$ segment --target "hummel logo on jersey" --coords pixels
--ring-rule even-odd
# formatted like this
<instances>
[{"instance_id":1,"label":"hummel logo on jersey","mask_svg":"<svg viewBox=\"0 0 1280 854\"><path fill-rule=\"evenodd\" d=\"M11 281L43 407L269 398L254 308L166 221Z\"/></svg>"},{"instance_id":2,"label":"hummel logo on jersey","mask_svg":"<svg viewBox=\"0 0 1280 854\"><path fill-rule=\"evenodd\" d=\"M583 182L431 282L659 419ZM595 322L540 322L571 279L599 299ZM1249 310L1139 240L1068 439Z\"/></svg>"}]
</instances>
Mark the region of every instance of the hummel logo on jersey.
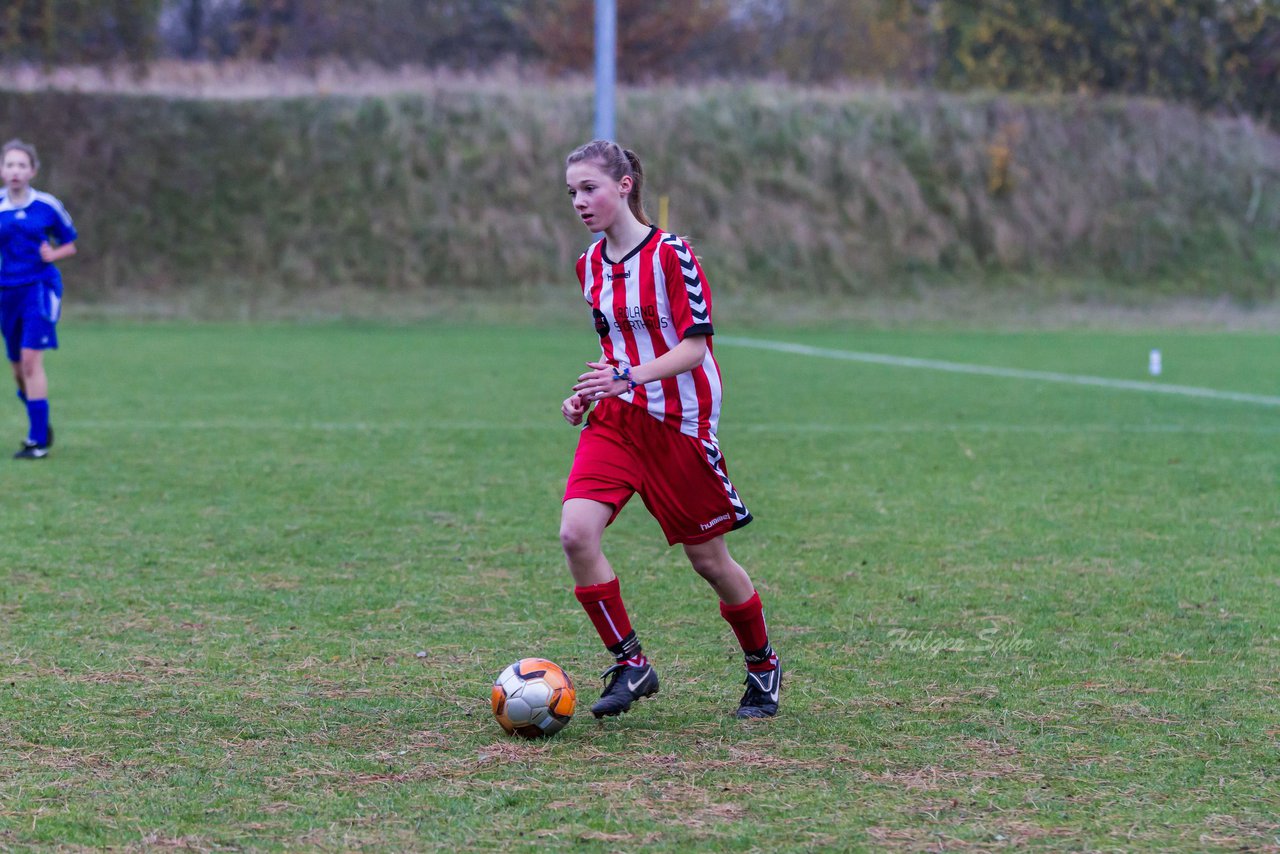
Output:
<instances>
[{"instance_id":1,"label":"hummel logo on jersey","mask_svg":"<svg viewBox=\"0 0 1280 854\"><path fill-rule=\"evenodd\" d=\"M631 274L631 269L625 268L620 272L615 271L613 268L606 268L604 271L605 276L609 278L611 281L620 278L625 280L630 278Z\"/></svg>"}]
</instances>

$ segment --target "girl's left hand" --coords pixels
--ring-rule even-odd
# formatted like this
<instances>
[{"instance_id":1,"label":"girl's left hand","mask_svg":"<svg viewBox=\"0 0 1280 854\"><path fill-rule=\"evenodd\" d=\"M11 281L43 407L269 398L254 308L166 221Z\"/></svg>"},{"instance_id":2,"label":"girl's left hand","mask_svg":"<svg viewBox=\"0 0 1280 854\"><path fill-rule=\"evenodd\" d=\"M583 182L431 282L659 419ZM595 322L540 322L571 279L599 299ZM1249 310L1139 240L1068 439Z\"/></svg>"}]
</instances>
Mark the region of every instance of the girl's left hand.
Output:
<instances>
[{"instance_id":1,"label":"girl's left hand","mask_svg":"<svg viewBox=\"0 0 1280 854\"><path fill-rule=\"evenodd\" d=\"M587 366L593 369L579 376L579 382L572 388L586 401L597 401L610 397L615 397L628 391L629 385L626 380L614 380L614 368L606 362L586 362Z\"/></svg>"},{"instance_id":2,"label":"girl's left hand","mask_svg":"<svg viewBox=\"0 0 1280 854\"><path fill-rule=\"evenodd\" d=\"M47 241L41 243L39 249L39 253L42 260L47 263L51 263L57 259L54 247Z\"/></svg>"},{"instance_id":3,"label":"girl's left hand","mask_svg":"<svg viewBox=\"0 0 1280 854\"><path fill-rule=\"evenodd\" d=\"M562 415L570 425L577 426L581 424L585 418L589 406L589 402L583 400L579 394L573 394L562 403Z\"/></svg>"}]
</instances>

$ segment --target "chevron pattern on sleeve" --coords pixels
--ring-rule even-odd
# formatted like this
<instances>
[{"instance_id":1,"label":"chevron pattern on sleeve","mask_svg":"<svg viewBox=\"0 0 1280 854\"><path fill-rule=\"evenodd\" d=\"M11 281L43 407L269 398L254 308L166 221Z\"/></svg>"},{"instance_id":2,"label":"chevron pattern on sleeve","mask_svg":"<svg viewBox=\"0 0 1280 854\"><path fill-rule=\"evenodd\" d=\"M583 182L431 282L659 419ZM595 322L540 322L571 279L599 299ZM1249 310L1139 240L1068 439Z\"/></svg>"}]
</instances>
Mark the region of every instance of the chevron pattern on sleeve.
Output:
<instances>
[{"instance_id":1,"label":"chevron pattern on sleeve","mask_svg":"<svg viewBox=\"0 0 1280 854\"><path fill-rule=\"evenodd\" d=\"M709 311L704 284L696 261L687 244L676 235L667 235L663 242L671 246L680 262L691 313L695 324L709 324Z\"/></svg>"}]
</instances>

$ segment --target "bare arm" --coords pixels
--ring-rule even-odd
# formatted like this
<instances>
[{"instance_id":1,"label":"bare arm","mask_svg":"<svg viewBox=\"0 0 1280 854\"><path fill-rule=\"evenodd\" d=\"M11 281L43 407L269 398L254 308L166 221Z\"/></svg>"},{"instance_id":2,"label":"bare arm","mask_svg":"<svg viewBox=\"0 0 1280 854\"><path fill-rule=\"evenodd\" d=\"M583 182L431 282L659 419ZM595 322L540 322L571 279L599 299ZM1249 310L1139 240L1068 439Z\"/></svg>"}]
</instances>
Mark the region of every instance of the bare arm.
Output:
<instances>
[{"instance_id":1,"label":"bare arm","mask_svg":"<svg viewBox=\"0 0 1280 854\"><path fill-rule=\"evenodd\" d=\"M46 241L41 244L39 251L42 260L47 263L52 263L75 255L77 250L74 241L54 247L50 242Z\"/></svg>"},{"instance_id":2,"label":"bare arm","mask_svg":"<svg viewBox=\"0 0 1280 854\"><path fill-rule=\"evenodd\" d=\"M674 348L654 360L634 367L631 372L631 378L638 386L676 376L692 369L702 363L707 353L707 335L692 335L679 342ZM580 376L578 384L573 387L575 392L587 401L595 401L625 393L629 387L625 380L614 380L613 367L603 362L588 362L589 371Z\"/></svg>"}]
</instances>

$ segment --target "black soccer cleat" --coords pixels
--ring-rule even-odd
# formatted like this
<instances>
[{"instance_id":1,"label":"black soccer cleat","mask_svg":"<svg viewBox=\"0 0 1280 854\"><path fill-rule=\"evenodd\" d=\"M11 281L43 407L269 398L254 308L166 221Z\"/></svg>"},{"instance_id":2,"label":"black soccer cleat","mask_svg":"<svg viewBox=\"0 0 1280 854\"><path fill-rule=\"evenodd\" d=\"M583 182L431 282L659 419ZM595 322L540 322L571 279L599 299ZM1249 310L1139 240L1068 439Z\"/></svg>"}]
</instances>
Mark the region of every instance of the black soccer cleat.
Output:
<instances>
[{"instance_id":1,"label":"black soccer cleat","mask_svg":"<svg viewBox=\"0 0 1280 854\"><path fill-rule=\"evenodd\" d=\"M47 457L49 453L49 444L37 444L28 440L24 440L22 447L13 455L13 459L42 459Z\"/></svg>"},{"instance_id":2,"label":"black soccer cleat","mask_svg":"<svg viewBox=\"0 0 1280 854\"><path fill-rule=\"evenodd\" d=\"M604 671L601 678L606 680L612 673L612 679L608 681L600 699L591 707L591 711L597 719L607 716L616 716L629 710L634 701L656 694L659 689L659 681L655 670L650 664L640 667L624 664L616 664Z\"/></svg>"},{"instance_id":3,"label":"black soccer cleat","mask_svg":"<svg viewBox=\"0 0 1280 854\"><path fill-rule=\"evenodd\" d=\"M782 677L782 670L780 664L772 670L760 672L748 672L746 680L746 689L736 713L737 718L745 719L771 717L776 715L778 710Z\"/></svg>"},{"instance_id":4,"label":"black soccer cleat","mask_svg":"<svg viewBox=\"0 0 1280 854\"><path fill-rule=\"evenodd\" d=\"M54 444L54 431L51 424L47 427L47 440L45 446L47 448L52 448Z\"/></svg>"}]
</instances>

